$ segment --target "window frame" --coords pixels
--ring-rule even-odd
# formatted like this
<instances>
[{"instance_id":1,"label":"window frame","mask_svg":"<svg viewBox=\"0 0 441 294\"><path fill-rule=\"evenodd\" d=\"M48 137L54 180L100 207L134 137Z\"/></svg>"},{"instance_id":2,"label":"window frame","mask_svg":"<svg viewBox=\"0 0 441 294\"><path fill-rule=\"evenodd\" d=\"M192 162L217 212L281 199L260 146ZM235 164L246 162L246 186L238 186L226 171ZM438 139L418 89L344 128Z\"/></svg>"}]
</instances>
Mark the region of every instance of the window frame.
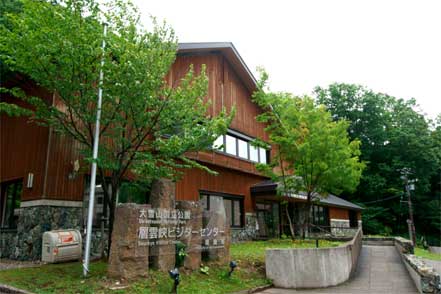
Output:
<instances>
[{"instance_id":1,"label":"window frame","mask_svg":"<svg viewBox=\"0 0 441 294\"><path fill-rule=\"evenodd\" d=\"M315 204L311 206L311 213L310 217L313 224L319 226L325 226L325 227L329 225L329 209L327 206Z\"/></svg>"},{"instance_id":2,"label":"window frame","mask_svg":"<svg viewBox=\"0 0 441 294\"><path fill-rule=\"evenodd\" d=\"M255 138L251 137L230 129L229 128L226 134L222 135L223 140L222 148L215 148L213 145L211 148L214 152L218 152L223 154L229 156L250 162L255 163L270 164L271 147L268 149L260 147L256 147L257 155L257 161L251 159L251 143ZM235 138L235 154L227 152L227 136ZM246 158L239 155L239 140L245 141L247 145L247 156ZM261 155L261 149L265 150L266 162L262 162Z\"/></svg>"},{"instance_id":3,"label":"window frame","mask_svg":"<svg viewBox=\"0 0 441 294\"><path fill-rule=\"evenodd\" d=\"M0 206L2 210L0 213L0 229L16 229L18 224L17 223L18 220L15 219L15 211L20 208L20 206L16 207L15 206L17 200L21 203L23 192L24 187L23 178L7 181L1 183L1 190L0 201L2 201ZM8 209L8 189L10 185L14 185L13 196L11 200L11 203L13 207ZM19 193L19 189L18 185L21 185L21 193ZM5 223L9 223L6 227ZM9 219L6 219L8 216L9 213ZM10 211L12 208L12 213Z\"/></svg>"},{"instance_id":4,"label":"window frame","mask_svg":"<svg viewBox=\"0 0 441 294\"><path fill-rule=\"evenodd\" d=\"M244 198L246 198L242 195L236 195L218 192L213 192L204 190L200 190L199 193L199 199L202 199L203 195L207 197L207 209L209 212L210 208L210 198L211 196L216 197L222 197L222 200L231 200L231 213L230 228L236 228L236 229L240 228L244 228L244 220L245 216L244 205ZM236 219L234 211L234 204L235 202L239 202L240 214L241 214L239 219L240 223L240 225L234 225Z\"/></svg>"}]
</instances>

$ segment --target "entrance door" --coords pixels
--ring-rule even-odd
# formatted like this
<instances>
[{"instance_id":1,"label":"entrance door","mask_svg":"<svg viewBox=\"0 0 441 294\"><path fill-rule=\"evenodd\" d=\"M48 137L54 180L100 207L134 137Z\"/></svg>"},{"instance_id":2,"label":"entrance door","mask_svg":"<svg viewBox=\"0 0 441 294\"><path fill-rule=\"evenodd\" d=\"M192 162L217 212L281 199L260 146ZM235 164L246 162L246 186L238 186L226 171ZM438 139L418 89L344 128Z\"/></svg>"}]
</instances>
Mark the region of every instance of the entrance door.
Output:
<instances>
[{"instance_id":1,"label":"entrance door","mask_svg":"<svg viewBox=\"0 0 441 294\"><path fill-rule=\"evenodd\" d=\"M279 208L278 203L272 202L268 202L264 203L256 203L256 209L257 219L259 227L258 233L259 237L266 238L274 238L278 237L279 233Z\"/></svg>"}]
</instances>

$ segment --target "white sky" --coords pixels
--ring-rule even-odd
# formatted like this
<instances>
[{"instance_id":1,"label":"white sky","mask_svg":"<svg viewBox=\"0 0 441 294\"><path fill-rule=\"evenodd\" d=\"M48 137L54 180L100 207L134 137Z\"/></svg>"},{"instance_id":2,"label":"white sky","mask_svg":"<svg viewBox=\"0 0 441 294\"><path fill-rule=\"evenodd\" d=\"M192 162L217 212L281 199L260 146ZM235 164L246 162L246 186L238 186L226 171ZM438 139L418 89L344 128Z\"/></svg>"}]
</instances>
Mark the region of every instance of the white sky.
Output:
<instances>
[{"instance_id":1,"label":"white sky","mask_svg":"<svg viewBox=\"0 0 441 294\"><path fill-rule=\"evenodd\" d=\"M326 86L334 82L357 83L379 92L384 92L399 98L416 98L423 112L434 118L441 112L441 1L437 0L396 1L392 0L356 0L248 1L235 0L201 1L192 0L182 1L163 0L157 1L134 0L145 17L152 15L161 20L166 20L175 30L180 42L233 42L239 53L258 79L255 68L262 65L270 75L270 88L274 91L287 91L296 94L310 94L315 86Z\"/></svg>"}]
</instances>

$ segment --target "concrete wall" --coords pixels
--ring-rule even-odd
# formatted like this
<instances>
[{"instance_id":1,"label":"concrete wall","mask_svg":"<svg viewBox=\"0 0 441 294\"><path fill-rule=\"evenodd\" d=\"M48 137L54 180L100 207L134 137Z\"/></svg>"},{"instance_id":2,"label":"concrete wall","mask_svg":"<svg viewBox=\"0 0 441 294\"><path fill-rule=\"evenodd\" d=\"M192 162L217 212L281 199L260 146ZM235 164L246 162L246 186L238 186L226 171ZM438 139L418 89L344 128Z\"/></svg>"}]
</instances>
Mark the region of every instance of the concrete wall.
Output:
<instances>
[{"instance_id":1,"label":"concrete wall","mask_svg":"<svg viewBox=\"0 0 441 294\"><path fill-rule=\"evenodd\" d=\"M292 249L267 249L265 261L267 278L272 279L274 286L284 288L316 288L332 286L345 282L355 270L361 249L362 239L362 232L360 227L355 236L352 240L337 247L330 248Z\"/></svg>"},{"instance_id":2,"label":"concrete wall","mask_svg":"<svg viewBox=\"0 0 441 294\"><path fill-rule=\"evenodd\" d=\"M383 246L394 246L395 243L394 238L394 237L369 237L364 236L363 239L363 245Z\"/></svg>"},{"instance_id":3,"label":"concrete wall","mask_svg":"<svg viewBox=\"0 0 441 294\"><path fill-rule=\"evenodd\" d=\"M429 250L431 253L440 254L441 254L441 247L433 246L429 246Z\"/></svg>"}]
</instances>

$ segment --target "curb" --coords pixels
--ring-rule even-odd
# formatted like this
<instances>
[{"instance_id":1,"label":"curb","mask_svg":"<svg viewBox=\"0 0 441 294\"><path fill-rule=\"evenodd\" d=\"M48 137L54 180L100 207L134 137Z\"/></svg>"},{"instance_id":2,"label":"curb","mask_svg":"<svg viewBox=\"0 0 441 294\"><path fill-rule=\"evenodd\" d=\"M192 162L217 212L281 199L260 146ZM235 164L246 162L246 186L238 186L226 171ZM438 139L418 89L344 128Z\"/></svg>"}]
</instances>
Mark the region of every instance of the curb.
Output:
<instances>
[{"instance_id":1,"label":"curb","mask_svg":"<svg viewBox=\"0 0 441 294\"><path fill-rule=\"evenodd\" d=\"M0 293L15 294L34 294L31 292L29 292L25 290L20 289L10 286L2 284L0 284Z\"/></svg>"},{"instance_id":2,"label":"curb","mask_svg":"<svg viewBox=\"0 0 441 294\"><path fill-rule=\"evenodd\" d=\"M237 291L239 292L235 292L232 294L251 294L267 290L268 289L272 288L275 286L272 284L268 285L260 286L257 287L245 290Z\"/></svg>"}]
</instances>

